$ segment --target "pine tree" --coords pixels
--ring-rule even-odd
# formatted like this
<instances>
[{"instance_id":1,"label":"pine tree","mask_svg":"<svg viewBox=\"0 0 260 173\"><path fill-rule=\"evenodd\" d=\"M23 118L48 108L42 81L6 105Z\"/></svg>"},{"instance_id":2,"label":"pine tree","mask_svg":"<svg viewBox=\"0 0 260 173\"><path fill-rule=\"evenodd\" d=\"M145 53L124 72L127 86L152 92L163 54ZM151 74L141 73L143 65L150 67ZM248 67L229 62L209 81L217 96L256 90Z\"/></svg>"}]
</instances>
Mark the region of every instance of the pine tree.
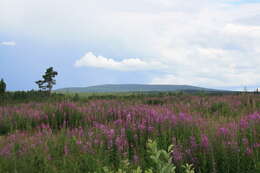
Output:
<instances>
[{"instance_id":1,"label":"pine tree","mask_svg":"<svg viewBox=\"0 0 260 173\"><path fill-rule=\"evenodd\" d=\"M5 93L6 89L6 84L3 79L1 79L0 84L0 95L3 95Z\"/></svg>"},{"instance_id":2,"label":"pine tree","mask_svg":"<svg viewBox=\"0 0 260 173\"><path fill-rule=\"evenodd\" d=\"M54 71L53 68L54 67L49 67L51 68L48 68L43 76L42 75L43 80L39 80L35 82L38 86L40 90L48 90L49 94L50 94L53 87L53 85L57 84L56 83L56 79L55 81L54 78L57 74L58 76L58 72Z\"/></svg>"}]
</instances>

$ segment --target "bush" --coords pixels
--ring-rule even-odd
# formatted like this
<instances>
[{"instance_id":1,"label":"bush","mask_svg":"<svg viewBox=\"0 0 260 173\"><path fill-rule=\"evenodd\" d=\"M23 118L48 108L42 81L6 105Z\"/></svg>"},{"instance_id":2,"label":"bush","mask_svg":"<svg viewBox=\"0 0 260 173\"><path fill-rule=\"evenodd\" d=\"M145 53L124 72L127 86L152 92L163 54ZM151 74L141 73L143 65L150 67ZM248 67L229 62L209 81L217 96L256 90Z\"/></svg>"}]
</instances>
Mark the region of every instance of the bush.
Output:
<instances>
[{"instance_id":1,"label":"bush","mask_svg":"<svg viewBox=\"0 0 260 173\"><path fill-rule=\"evenodd\" d=\"M113 171L106 167L103 168L104 173L131 173L143 173L141 172L148 173L175 173L175 171L176 167L174 165L172 161L172 157L171 155L173 151L174 146L172 145L171 144L168 148L168 151L158 149L156 141L148 140L147 146L149 154L149 156L153 164L153 167L145 170L144 171L139 167L135 168L131 168L129 162L126 160L121 162L121 166L117 171ZM187 164L182 166L185 170L184 169L185 173L195 173L194 170L190 164Z\"/></svg>"}]
</instances>

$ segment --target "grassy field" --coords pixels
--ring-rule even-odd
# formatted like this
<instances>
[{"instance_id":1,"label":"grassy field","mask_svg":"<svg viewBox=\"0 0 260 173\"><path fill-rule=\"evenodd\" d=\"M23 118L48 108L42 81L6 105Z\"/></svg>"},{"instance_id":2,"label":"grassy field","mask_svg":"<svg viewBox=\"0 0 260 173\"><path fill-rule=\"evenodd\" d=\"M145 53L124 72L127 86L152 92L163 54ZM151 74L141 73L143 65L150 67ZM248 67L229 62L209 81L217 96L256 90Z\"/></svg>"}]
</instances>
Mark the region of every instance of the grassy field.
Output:
<instances>
[{"instance_id":1,"label":"grassy field","mask_svg":"<svg viewBox=\"0 0 260 173\"><path fill-rule=\"evenodd\" d=\"M260 173L260 95L248 94L230 94L226 95L188 94L179 93L171 94L156 93L152 94L140 94L125 93L121 95L109 93L100 95L91 94L75 95L69 95L57 101L34 101L34 100L12 104L7 103L0 106L0 172L16 172L20 173L37 172L56 173L119 172L139 172L170 173L174 172L181 173L193 173L192 169L199 173ZM168 148L172 145L172 150ZM193 168L188 169L189 165Z\"/></svg>"}]
</instances>

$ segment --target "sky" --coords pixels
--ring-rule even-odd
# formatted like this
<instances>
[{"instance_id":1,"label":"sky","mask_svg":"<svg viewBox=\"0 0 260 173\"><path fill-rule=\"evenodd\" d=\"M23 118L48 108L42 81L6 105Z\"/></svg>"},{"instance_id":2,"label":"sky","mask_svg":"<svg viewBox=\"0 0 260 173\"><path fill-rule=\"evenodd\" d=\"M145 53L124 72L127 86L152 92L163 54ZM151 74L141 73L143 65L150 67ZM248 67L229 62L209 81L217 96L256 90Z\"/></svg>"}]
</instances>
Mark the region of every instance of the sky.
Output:
<instances>
[{"instance_id":1,"label":"sky","mask_svg":"<svg viewBox=\"0 0 260 173\"><path fill-rule=\"evenodd\" d=\"M82 87L103 84L124 84L128 83L141 84L182 84L221 89L243 90L245 86L249 89L260 88L260 0L192 0L186 1L178 0L64 0L0 0L0 77L6 81L8 90L26 90L37 89L35 81L40 80L46 69L51 66L60 74L56 77L57 85L53 88L76 87Z\"/></svg>"}]
</instances>

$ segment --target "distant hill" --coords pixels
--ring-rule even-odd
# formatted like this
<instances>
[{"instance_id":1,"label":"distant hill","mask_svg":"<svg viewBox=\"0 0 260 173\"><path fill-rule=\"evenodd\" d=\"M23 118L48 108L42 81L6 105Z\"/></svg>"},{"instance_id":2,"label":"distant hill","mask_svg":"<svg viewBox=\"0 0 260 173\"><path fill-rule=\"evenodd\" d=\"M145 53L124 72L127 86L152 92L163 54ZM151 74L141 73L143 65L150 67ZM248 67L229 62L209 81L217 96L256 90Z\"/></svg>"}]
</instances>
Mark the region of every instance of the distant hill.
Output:
<instances>
[{"instance_id":1,"label":"distant hill","mask_svg":"<svg viewBox=\"0 0 260 173\"><path fill-rule=\"evenodd\" d=\"M220 90L218 90L205 88L187 85L157 85L139 84L108 84L104 85L101 85L85 87L75 87L65 88L54 90L57 92L70 92L74 93L81 92L98 92L96 93L103 92L150 92L154 91L156 92L160 92L183 91L201 91L216 92Z\"/></svg>"}]
</instances>

